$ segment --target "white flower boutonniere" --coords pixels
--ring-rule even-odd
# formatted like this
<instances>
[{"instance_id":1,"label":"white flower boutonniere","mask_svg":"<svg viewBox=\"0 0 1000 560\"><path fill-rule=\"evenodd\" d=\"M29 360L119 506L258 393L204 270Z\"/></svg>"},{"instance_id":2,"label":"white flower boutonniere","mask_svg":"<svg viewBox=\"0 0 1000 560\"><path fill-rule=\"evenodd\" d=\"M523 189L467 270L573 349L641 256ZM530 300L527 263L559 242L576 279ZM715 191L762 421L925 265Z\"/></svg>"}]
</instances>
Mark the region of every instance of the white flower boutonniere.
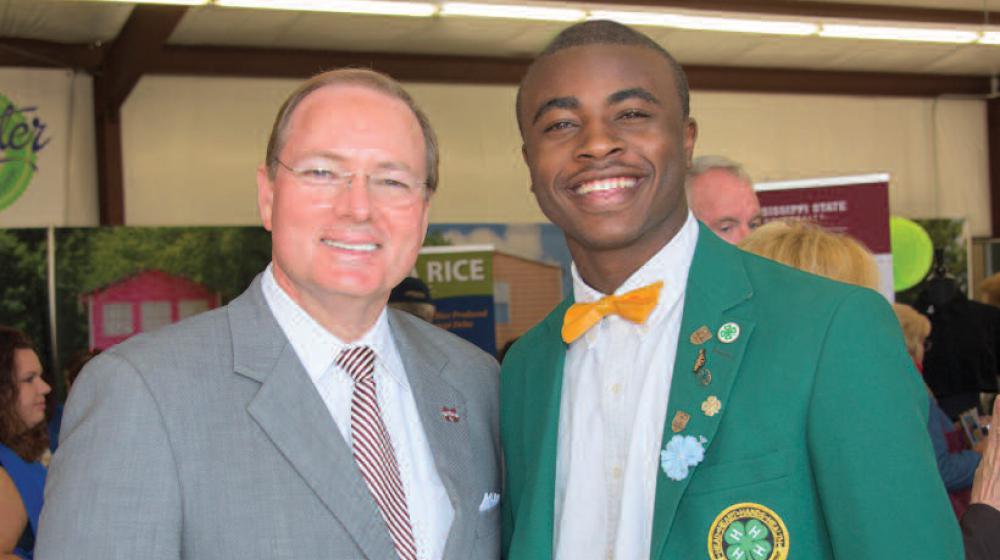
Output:
<instances>
[{"instance_id":1,"label":"white flower boutonniere","mask_svg":"<svg viewBox=\"0 0 1000 560\"><path fill-rule=\"evenodd\" d=\"M673 436L661 453L661 466L668 478L677 481L683 480L688 476L690 468L699 464L704 458L705 451L704 446L705 438L696 439L694 436L677 434Z\"/></svg>"}]
</instances>

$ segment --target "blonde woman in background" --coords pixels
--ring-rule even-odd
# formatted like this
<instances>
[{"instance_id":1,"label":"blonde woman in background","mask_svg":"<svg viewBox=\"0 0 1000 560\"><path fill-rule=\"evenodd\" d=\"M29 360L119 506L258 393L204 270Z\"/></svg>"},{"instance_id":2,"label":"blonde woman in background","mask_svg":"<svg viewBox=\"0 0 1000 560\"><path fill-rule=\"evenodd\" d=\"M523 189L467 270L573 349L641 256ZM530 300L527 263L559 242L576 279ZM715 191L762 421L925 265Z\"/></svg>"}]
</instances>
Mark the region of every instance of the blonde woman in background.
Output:
<instances>
[{"instance_id":1,"label":"blonde woman in background","mask_svg":"<svg viewBox=\"0 0 1000 560\"><path fill-rule=\"evenodd\" d=\"M901 326L907 350L918 369L922 368L926 340L929 336L932 328L929 319L909 305L896 303L893 307Z\"/></svg>"},{"instance_id":2,"label":"blonde woman in background","mask_svg":"<svg viewBox=\"0 0 1000 560\"><path fill-rule=\"evenodd\" d=\"M834 280L877 290L879 282L878 269L873 257L859 242L847 235L832 233L813 223L802 221L773 221L758 228L739 245L744 250L807 272Z\"/></svg>"},{"instance_id":3,"label":"blonde woman in background","mask_svg":"<svg viewBox=\"0 0 1000 560\"><path fill-rule=\"evenodd\" d=\"M996 273L984 279L979 285L980 297L981 302L1000 308L1000 273Z\"/></svg>"},{"instance_id":4,"label":"blonde woman in background","mask_svg":"<svg viewBox=\"0 0 1000 560\"><path fill-rule=\"evenodd\" d=\"M975 470L981 460L981 452L987 442L983 439L975 450L964 450L952 452L949 448L946 433L954 431L954 425L939 406L928 388L930 403L930 413L928 426L935 452L939 471L946 487L949 492L960 491L971 487ZM925 343L931 331L930 320L908 305L894 303L893 308L901 325L907 349L918 371L923 372L923 360Z\"/></svg>"}]
</instances>

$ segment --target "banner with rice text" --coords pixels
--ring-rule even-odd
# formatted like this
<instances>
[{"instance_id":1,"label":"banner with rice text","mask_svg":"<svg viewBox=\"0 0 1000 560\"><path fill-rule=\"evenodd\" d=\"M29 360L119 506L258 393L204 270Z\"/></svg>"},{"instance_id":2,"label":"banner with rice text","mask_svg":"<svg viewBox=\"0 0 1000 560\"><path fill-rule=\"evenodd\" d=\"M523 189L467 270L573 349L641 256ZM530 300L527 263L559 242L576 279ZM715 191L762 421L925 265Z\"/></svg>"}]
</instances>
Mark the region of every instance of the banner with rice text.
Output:
<instances>
[{"instance_id":1,"label":"banner with rice text","mask_svg":"<svg viewBox=\"0 0 1000 560\"><path fill-rule=\"evenodd\" d=\"M436 309L433 323L473 343L491 355L496 355L496 330L494 305L493 258L494 247L487 245L423 247L416 263L414 274L428 285Z\"/></svg>"}]
</instances>

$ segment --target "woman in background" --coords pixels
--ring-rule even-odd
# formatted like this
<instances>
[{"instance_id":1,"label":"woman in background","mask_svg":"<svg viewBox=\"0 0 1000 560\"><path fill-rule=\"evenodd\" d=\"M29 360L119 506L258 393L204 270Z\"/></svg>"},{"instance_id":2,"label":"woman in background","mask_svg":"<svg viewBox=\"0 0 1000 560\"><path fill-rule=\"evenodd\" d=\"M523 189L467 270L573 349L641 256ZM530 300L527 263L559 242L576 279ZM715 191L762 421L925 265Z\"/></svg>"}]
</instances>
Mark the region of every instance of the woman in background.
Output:
<instances>
[{"instance_id":1,"label":"woman in background","mask_svg":"<svg viewBox=\"0 0 1000 560\"><path fill-rule=\"evenodd\" d=\"M739 246L744 250L807 272L834 280L877 290L879 285L879 274L874 258L859 242L849 236L829 232L817 225L802 221L773 221L754 230Z\"/></svg>"},{"instance_id":2,"label":"woman in background","mask_svg":"<svg viewBox=\"0 0 1000 560\"><path fill-rule=\"evenodd\" d=\"M964 439L948 417L939 406L928 388L930 402L928 426L935 452L939 471L946 488L951 493L971 488L975 471L980 462L981 452L985 445L984 439L975 450L960 449L958 444L949 442L949 432L958 436L951 436L952 442L963 442ZM923 371L924 344L931 332L931 324L929 320L913 308L904 304L894 304L893 307L902 328L907 350L919 372ZM967 504L967 498L953 496L953 503L960 517Z\"/></svg>"},{"instance_id":3,"label":"woman in background","mask_svg":"<svg viewBox=\"0 0 1000 560\"><path fill-rule=\"evenodd\" d=\"M1000 273L996 273L979 282L980 302L991 305L996 307L1000 307Z\"/></svg>"},{"instance_id":4,"label":"woman in background","mask_svg":"<svg viewBox=\"0 0 1000 560\"><path fill-rule=\"evenodd\" d=\"M42 378L42 367L30 340L23 332L0 325L0 559L31 559L39 514L41 510L46 472L43 460L48 451L48 428L45 421L46 402L44 397L52 390Z\"/></svg>"}]
</instances>

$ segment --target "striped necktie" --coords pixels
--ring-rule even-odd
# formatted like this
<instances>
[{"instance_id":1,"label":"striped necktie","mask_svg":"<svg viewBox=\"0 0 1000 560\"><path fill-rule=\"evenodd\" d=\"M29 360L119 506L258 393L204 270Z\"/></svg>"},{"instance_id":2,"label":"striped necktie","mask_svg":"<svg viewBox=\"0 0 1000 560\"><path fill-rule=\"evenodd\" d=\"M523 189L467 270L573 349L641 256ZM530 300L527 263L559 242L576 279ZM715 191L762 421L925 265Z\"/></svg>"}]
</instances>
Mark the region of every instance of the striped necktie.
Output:
<instances>
[{"instance_id":1,"label":"striped necktie","mask_svg":"<svg viewBox=\"0 0 1000 560\"><path fill-rule=\"evenodd\" d=\"M344 349L337 358L336 364L347 372L355 382L351 404L351 434L353 455L366 484L387 525L392 542L401 560L417 560L416 548L399 468L387 430L382 420L376 394L374 374L375 353L369 346L352 346Z\"/></svg>"}]
</instances>

